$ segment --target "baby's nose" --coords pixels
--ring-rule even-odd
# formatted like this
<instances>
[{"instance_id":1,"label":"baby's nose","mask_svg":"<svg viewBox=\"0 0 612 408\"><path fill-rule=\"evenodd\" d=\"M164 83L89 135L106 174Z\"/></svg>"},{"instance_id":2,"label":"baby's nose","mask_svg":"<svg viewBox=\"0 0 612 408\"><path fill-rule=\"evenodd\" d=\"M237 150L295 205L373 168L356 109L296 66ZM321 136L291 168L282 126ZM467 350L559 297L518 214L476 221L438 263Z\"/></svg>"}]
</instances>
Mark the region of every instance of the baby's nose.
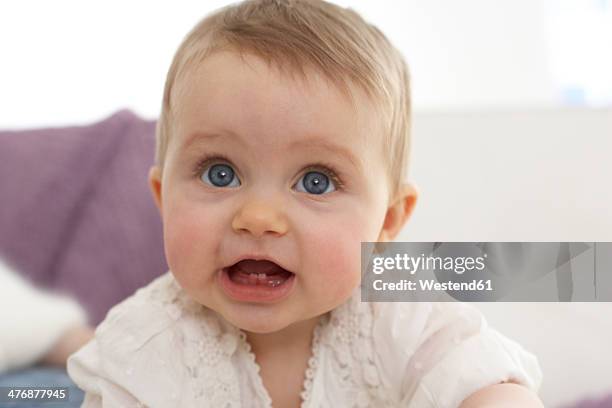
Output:
<instances>
[{"instance_id":1,"label":"baby's nose","mask_svg":"<svg viewBox=\"0 0 612 408\"><path fill-rule=\"evenodd\" d=\"M274 235L281 236L287 233L288 229L288 222L280 202L276 202L259 200L251 200L241 207L237 212L232 221L232 228L237 232L246 232L250 233L256 237L260 237L267 233Z\"/></svg>"}]
</instances>

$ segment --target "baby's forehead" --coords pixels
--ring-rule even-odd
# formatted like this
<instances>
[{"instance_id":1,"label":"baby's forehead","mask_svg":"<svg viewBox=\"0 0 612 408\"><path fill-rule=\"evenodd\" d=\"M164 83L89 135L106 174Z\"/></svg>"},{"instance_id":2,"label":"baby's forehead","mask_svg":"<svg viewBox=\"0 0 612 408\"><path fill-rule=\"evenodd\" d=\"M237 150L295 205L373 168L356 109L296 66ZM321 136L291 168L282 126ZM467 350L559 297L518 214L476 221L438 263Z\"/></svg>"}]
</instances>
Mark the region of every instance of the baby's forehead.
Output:
<instances>
[{"instance_id":1,"label":"baby's forehead","mask_svg":"<svg viewBox=\"0 0 612 408\"><path fill-rule=\"evenodd\" d=\"M289 58L269 59L249 51L240 51L231 49L222 49L207 53L205 58L187 63L177 76L172 91L172 108L178 104L181 94L207 81L213 83L229 76L234 80L237 72L244 74L251 74L249 79L256 79L251 85L256 85L260 82L282 82L299 92L303 94L314 88L320 90L325 89L330 93L342 95L346 102L359 113L366 111L376 111L381 114L381 104L379 99L347 76L348 75L335 76L308 63L297 63Z\"/></svg>"},{"instance_id":2,"label":"baby's forehead","mask_svg":"<svg viewBox=\"0 0 612 408\"><path fill-rule=\"evenodd\" d=\"M201 128L230 128L233 133L267 136L263 141L273 141L277 138L288 141L315 139L348 144L356 142L360 137L372 147L382 144L381 116L368 96L354 84L350 84L345 88L311 67L299 72L291 71L288 66L271 63L250 54L242 55L231 52L219 52L210 56L188 71L176 84L173 102L180 134L191 134Z\"/></svg>"}]
</instances>

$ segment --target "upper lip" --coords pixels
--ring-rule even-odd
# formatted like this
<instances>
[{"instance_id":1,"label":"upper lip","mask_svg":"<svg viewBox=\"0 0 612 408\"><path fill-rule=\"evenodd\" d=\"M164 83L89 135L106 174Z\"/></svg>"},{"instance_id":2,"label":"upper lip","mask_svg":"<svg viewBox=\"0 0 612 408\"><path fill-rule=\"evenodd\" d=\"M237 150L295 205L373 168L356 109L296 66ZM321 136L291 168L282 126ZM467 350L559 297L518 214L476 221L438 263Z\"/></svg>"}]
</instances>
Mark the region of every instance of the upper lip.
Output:
<instances>
[{"instance_id":1,"label":"upper lip","mask_svg":"<svg viewBox=\"0 0 612 408\"><path fill-rule=\"evenodd\" d=\"M289 269L282 263L273 257L263 254L245 254L247 255L242 255L234 259L230 264L226 265L224 269L228 268L243 260L263 260L275 263L276 264L287 271L292 273L294 272Z\"/></svg>"}]
</instances>

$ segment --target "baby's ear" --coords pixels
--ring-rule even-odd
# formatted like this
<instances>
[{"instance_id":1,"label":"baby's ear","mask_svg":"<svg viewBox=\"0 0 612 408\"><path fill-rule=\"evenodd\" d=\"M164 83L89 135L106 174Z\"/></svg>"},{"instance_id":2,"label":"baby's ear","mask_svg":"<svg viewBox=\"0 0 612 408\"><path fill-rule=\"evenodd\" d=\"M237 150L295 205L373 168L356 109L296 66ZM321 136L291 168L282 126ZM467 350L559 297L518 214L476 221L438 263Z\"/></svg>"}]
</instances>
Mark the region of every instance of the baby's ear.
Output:
<instances>
[{"instance_id":1,"label":"baby's ear","mask_svg":"<svg viewBox=\"0 0 612 408\"><path fill-rule=\"evenodd\" d=\"M148 181L153 197L155 203L161 215L162 215L161 185L161 176L162 174L160 166L155 165L150 168L148 176Z\"/></svg>"},{"instance_id":2,"label":"baby's ear","mask_svg":"<svg viewBox=\"0 0 612 408\"><path fill-rule=\"evenodd\" d=\"M378 240L380 242L385 242L394 240L397 235L401 230L412 213L418 197L418 192L415 186L411 184L404 184L401 187L395 198L391 203L387 210L382 228Z\"/></svg>"}]
</instances>

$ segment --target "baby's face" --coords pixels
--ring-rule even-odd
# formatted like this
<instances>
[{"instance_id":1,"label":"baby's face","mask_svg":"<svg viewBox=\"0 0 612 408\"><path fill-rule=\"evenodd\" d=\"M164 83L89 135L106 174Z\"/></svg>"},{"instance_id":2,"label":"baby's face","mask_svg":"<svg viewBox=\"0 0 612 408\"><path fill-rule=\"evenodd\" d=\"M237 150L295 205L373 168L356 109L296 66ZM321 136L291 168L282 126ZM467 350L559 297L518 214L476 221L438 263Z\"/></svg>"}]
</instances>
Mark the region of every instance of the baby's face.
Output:
<instances>
[{"instance_id":1,"label":"baby's face","mask_svg":"<svg viewBox=\"0 0 612 408\"><path fill-rule=\"evenodd\" d=\"M248 56L243 60L235 53L218 51L178 84L173 102L177 109L162 176L152 170L152 185L162 212L167 261L178 282L197 301L221 314L230 322L244 330L261 333L277 331L293 323L320 315L340 305L351 295L360 282L360 241L378 241L387 208L388 186L378 118L364 96L356 90L356 108L334 87L311 71L308 83L289 78L256 57Z\"/></svg>"}]
</instances>

